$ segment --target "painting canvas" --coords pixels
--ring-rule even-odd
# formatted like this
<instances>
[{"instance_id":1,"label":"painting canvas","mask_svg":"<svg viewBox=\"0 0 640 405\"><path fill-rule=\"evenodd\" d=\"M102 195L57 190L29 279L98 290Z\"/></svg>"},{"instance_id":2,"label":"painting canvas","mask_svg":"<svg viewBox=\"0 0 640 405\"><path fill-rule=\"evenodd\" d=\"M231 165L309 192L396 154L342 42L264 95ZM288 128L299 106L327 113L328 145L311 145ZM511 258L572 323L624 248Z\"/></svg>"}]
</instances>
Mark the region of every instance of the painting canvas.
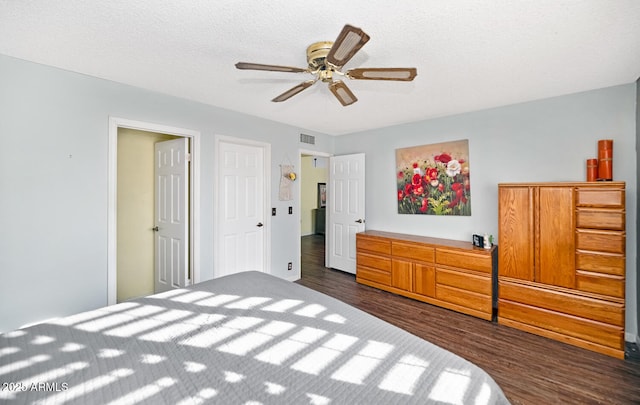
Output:
<instances>
[{"instance_id":1,"label":"painting canvas","mask_svg":"<svg viewBox=\"0 0 640 405\"><path fill-rule=\"evenodd\" d=\"M326 206L326 183L318 183L318 189L317 193L318 201L318 208L325 208Z\"/></svg>"},{"instance_id":2,"label":"painting canvas","mask_svg":"<svg viewBox=\"0 0 640 405\"><path fill-rule=\"evenodd\" d=\"M449 142L396 149L396 165L398 214L446 215L471 216L470 176L468 140L461 140Z\"/></svg>"}]
</instances>

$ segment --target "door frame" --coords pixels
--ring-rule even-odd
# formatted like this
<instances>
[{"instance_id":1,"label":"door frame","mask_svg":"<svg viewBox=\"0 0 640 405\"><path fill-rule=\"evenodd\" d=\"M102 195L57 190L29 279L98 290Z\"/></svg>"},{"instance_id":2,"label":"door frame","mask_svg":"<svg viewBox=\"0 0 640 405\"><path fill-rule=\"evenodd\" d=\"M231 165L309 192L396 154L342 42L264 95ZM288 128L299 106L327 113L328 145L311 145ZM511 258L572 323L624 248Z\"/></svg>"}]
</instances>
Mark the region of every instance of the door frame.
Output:
<instances>
[{"instance_id":1,"label":"door frame","mask_svg":"<svg viewBox=\"0 0 640 405\"><path fill-rule=\"evenodd\" d=\"M271 163L271 144L253 140L223 135L214 135L215 156L214 173L214 196L213 201L214 219L214 234L213 251L214 259L213 278L218 277L221 264L219 259L222 241L221 227L215 225L221 223L223 214L218 196L223 192L222 188L220 176L221 175L218 163L224 158L221 154L221 143L228 143L247 146L258 147L263 149L263 180L264 184L263 207L264 223L266 232L264 232L265 241L264 239L263 269L265 273L271 274Z\"/></svg>"},{"instance_id":2,"label":"door frame","mask_svg":"<svg viewBox=\"0 0 640 405\"><path fill-rule=\"evenodd\" d=\"M107 305L114 305L117 300L117 161L118 128L123 128L174 135L190 139L191 161L189 173L191 186L189 191L190 207L190 248L190 265L192 277L192 283L200 282L200 232L199 228L200 222L200 139L201 135L199 131L140 121L109 116L108 143L108 182L107 241Z\"/></svg>"},{"instance_id":3,"label":"door frame","mask_svg":"<svg viewBox=\"0 0 640 405\"><path fill-rule=\"evenodd\" d=\"M298 167L302 168L302 154L329 158L335 155L334 154L306 149L299 149L298 158ZM296 268L300 271L298 278L301 278L301 253L301 222L298 220L298 224L297 253L297 264ZM327 196L325 214L326 215L325 222L329 223L330 207L329 189L327 186ZM329 236L325 228L325 255L324 266L326 267L328 260L328 256ZM298 195L297 199L298 203L298 212L300 210L302 195L302 187L298 187ZM327 167L328 175L329 180L331 175L330 167ZM305 181L303 176L300 181Z\"/></svg>"}]
</instances>

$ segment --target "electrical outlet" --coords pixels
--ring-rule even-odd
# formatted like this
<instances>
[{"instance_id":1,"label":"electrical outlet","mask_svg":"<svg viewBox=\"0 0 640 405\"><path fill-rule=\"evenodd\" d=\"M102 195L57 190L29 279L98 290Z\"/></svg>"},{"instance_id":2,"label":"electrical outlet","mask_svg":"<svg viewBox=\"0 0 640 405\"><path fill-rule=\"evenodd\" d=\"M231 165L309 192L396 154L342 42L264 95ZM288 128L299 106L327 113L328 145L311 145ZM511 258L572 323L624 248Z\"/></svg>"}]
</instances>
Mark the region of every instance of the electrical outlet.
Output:
<instances>
[{"instance_id":1,"label":"electrical outlet","mask_svg":"<svg viewBox=\"0 0 640 405\"><path fill-rule=\"evenodd\" d=\"M288 262L288 269L289 271L292 270L292 262Z\"/></svg>"},{"instance_id":2,"label":"electrical outlet","mask_svg":"<svg viewBox=\"0 0 640 405\"><path fill-rule=\"evenodd\" d=\"M293 214L293 207L291 206L288 207L288 212L289 214Z\"/></svg>"},{"instance_id":3,"label":"electrical outlet","mask_svg":"<svg viewBox=\"0 0 640 405\"><path fill-rule=\"evenodd\" d=\"M272 216L276 216L276 209L274 206L272 209Z\"/></svg>"}]
</instances>

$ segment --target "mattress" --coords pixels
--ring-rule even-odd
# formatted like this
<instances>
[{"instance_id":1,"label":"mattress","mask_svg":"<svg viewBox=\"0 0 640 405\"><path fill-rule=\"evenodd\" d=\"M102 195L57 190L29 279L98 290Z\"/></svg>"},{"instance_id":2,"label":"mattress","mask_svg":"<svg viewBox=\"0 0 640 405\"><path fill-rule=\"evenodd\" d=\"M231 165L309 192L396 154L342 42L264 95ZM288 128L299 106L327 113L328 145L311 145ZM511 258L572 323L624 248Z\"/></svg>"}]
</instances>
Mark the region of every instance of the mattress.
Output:
<instances>
[{"instance_id":1,"label":"mattress","mask_svg":"<svg viewBox=\"0 0 640 405\"><path fill-rule=\"evenodd\" d=\"M0 336L0 402L51 404L145 403L154 404L427 404L509 404L502 390L486 372L466 360L390 324L335 299L302 286L259 272L246 272L204 282L185 288L145 297L6 333Z\"/></svg>"}]
</instances>

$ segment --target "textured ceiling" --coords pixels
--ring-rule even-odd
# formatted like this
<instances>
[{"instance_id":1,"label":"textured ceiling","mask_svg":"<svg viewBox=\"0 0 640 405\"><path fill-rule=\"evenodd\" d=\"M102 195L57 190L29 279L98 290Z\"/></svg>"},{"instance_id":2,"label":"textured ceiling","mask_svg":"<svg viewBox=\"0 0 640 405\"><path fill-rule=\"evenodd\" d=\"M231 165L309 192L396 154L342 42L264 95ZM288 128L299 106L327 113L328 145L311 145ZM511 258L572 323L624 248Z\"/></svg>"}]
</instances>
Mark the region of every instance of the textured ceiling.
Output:
<instances>
[{"instance_id":1,"label":"textured ceiling","mask_svg":"<svg viewBox=\"0 0 640 405\"><path fill-rule=\"evenodd\" d=\"M426 1L330 0L317 1L293 0L248 1L68 0L0 0L0 53L257 116L327 134L336 135L633 82L640 76L640 0L495 0ZM372 38L345 67L418 67L418 76L413 82L351 81L347 83L360 101L343 108L322 82L283 103L272 103L270 99L310 77L306 74L235 70L234 64L239 61L306 67L305 47L316 41L334 40L346 22L361 28Z\"/></svg>"}]
</instances>

